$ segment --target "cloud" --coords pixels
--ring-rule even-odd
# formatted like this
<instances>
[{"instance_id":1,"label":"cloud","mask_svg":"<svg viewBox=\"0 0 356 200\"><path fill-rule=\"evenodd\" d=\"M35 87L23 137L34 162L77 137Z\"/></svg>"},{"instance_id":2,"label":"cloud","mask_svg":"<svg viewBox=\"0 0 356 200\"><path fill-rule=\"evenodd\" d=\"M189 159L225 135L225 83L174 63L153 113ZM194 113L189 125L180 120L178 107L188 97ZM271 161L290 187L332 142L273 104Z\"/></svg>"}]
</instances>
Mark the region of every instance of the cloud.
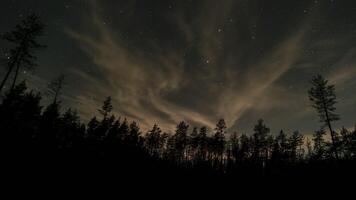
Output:
<instances>
[{"instance_id":1,"label":"cloud","mask_svg":"<svg viewBox=\"0 0 356 200\"><path fill-rule=\"evenodd\" d=\"M113 97L117 112L134 120L140 120L141 125L146 129L155 123L159 123L165 130L172 130L177 122L181 120L185 120L197 122L202 124L211 125L211 122L199 113L171 103L162 98L163 94L174 90L184 84L183 76L184 64L176 52L169 52L163 56L158 55L152 60L147 58L139 51L133 52L129 49L125 48L120 39L115 36L107 27L102 24L100 16L93 9L92 18L94 29L98 31L96 38L90 35L72 30L68 31L69 35L78 41L81 45L83 51L85 51L100 70L106 76L106 81L99 80L85 72L81 71L75 71L81 78L85 79L90 87L85 88L86 91L78 98L83 99L91 93L104 93ZM83 110L88 104L95 103L89 107L97 106L97 102L83 101Z\"/></svg>"},{"instance_id":2,"label":"cloud","mask_svg":"<svg viewBox=\"0 0 356 200\"><path fill-rule=\"evenodd\" d=\"M124 46L122 39L113 34L112 30L103 24L101 18L95 9L97 5L93 4L93 9L91 15L92 24L96 32L95 36L72 30L68 33L81 44L82 50L86 52L106 77L106 81L97 80L92 76L84 72L77 72L80 76L88 81L91 87L82 95L87 95L98 92L113 96L117 112L135 119L139 118L143 126L147 128L154 123L158 123L164 128L171 130L179 120L185 120L210 127L214 126L214 121L221 117L231 120L231 125L242 116L244 112L253 106L270 85L291 67L298 53L303 33L298 33L280 44L262 60L254 66L248 66L248 71L243 74L244 86L233 84L233 87L227 89L218 87L214 83L204 82L199 89L210 91L212 102L211 108L213 112L210 117L193 109L165 100L164 95L184 88L186 84L195 84L187 75L185 62L179 50L167 52L163 55L155 55L155 59L147 59L140 50L134 51ZM219 12L213 12L214 6L207 4L203 9L214 13L206 17L201 15L202 22L196 32L190 30L195 30L194 23L185 23L184 27L189 42L190 38L197 38L198 53L203 60L209 64L206 68L209 81L222 74L231 75L237 71L228 72L232 68L219 69L216 60L223 56L218 50L222 37L219 26L226 19L229 12L225 12L225 16L220 16ZM224 4L223 11L228 10L228 4ZM226 84L234 83L232 77ZM217 77L226 81L229 77ZM218 98L219 89L223 98ZM180 19L180 25L184 24Z\"/></svg>"},{"instance_id":3,"label":"cloud","mask_svg":"<svg viewBox=\"0 0 356 200\"><path fill-rule=\"evenodd\" d=\"M303 32L301 32L294 36L293 36L281 44L265 58L259 61L256 65L247 67L250 69L244 76L244 87L239 90L235 88L230 88L224 91L224 97L221 101L219 109L219 113L228 119L232 120L233 124L249 109L259 103L265 94L269 92L270 88L269 87L280 77L291 68L298 57L300 48L302 44ZM270 108L273 101L263 103Z\"/></svg>"},{"instance_id":4,"label":"cloud","mask_svg":"<svg viewBox=\"0 0 356 200\"><path fill-rule=\"evenodd\" d=\"M184 120L194 125L205 125L212 129L219 118L225 118L230 126L234 126L251 111L255 112L253 122L259 118L258 112L268 113L277 108L287 110L293 105L296 119L310 114L310 110L305 99L304 91L292 90L279 81L303 59L311 23L312 13L303 17L299 22L275 33L263 24L265 19L257 16L251 17L250 12L260 12L260 10L243 1L225 1L221 4L214 1L208 1L200 4L198 9L192 5L191 10L177 6L175 11L160 10L155 12L162 12L156 25L153 21L136 14L150 9L140 10L136 4L131 4L125 9L130 10L129 18L122 19L126 23L116 22L118 24L128 24L128 19L133 24L129 27L124 27L113 24L108 25L100 14L99 10L111 8L103 8L98 4L92 4L89 12L85 17L85 28L76 27L68 30L68 34L76 41L96 66L96 74L77 69L72 71L86 84L82 84L82 93L77 97L78 101L83 101L80 108L87 115L95 111L104 97L109 95L113 97L115 110L118 115L139 121L141 126L146 130L156 122L166 131L172 131L178 122ZM334 74L332 80L339 81L346 80L349 69ZM303 66L312 66L313 62L307 61ZM143 23L152 23L144 27ZM300 109L303 105L307 109Z\"/></svg>"}]
</instances>

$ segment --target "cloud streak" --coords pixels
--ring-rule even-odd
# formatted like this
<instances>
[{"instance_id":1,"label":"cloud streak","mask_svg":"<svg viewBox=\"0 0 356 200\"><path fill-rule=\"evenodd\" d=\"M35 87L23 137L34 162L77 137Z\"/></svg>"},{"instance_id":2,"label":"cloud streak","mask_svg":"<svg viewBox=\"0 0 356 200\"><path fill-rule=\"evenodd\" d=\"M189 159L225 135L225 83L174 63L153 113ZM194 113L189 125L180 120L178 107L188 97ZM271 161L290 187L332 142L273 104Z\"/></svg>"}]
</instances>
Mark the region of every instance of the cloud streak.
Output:
<instances>
[{"instance_id":1,"label":"cloud streak","mask_svg":"<svg viewBox=\"0 0 356 200\"><path fill-rule=\"evenodd\" d=\"M240 121L252 112L255 119L266 116L255 112L267 113L277 108L287 110L289 105L306 107L304 99L305 94L289 90L288 86L280 82L293 69L305 70L297 66L312 66L313 62L299 63L306 59L304 53L313 26L311 18L316 15L313 6L307 7L310 13L298 12L296 19L285 19L292 22L298 20L298 24L287 24L285 30L275 26L275 32L269 30L269 20L264 19L260 7L243 1L228 1L218 4L214 1L206 1L199 4L199 9L193 4L189 6L192 10L177 5L171 12L162 11L159 24L153 23L144 27L138 27L141 23L154 21L137 16L141 8L135 3L125 6L126 10L130 10L129 17L133 26L123 27L115 25L118 21L108 25L99 11L103 9L110 13L111 9L99 4L92 3L85 18L85 28L71 28L67 32L80 46L94 64L100 76L80 70L71 70L87 84L83 84L83 92L77 99L84 102L81 108L92 107L84 113L93 112L100 104L100 98L90 98L94 93L102 97L112 95L117 114L139 122L145 130L157 122L166 131L172 131L179 121L185 120L194 125L205 125L212 129L219 118L225 118L231 127L241 126ZM355 76L350 67L332 74L330 79L339 83ZM307 115L310 109L306 108L295 114L295 118ZM251 17L249 12L262 14ZM150 8L144 9L150 14ZM270 19L277 21L282 19Z\"/></svg>"}]
</instances>

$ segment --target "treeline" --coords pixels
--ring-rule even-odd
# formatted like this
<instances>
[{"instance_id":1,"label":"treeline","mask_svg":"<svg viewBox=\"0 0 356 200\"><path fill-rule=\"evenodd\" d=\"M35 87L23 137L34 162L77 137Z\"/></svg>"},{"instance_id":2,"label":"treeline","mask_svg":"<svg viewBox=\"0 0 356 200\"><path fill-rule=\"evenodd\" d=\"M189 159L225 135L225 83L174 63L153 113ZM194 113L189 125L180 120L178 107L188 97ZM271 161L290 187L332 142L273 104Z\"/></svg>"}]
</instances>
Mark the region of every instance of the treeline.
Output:
<instances>
[{"instance_id":1,"label":"treeline","mask_svg":"<svg viewBox=\"0 0 356 200\"><path fill-rule=\"evenodd\" d=\"M126 119L120 119L111 114L113 108L110 96L103 102L103 106L99 109L100 117L93 117L88 124L82 124L76 111L69 109L62 113L60 111L61 104L58 100L43 108L40 103L41 95L33 91L28 91L24 82L23 82L4 94L0 107L0 126L5 139L3 141L8 147L9 153L18 153L10 155L20 156L24 154L31 157L28 153L37 154L44 154L55 157L57 152L69 152L83 156L108 158L106 154L110 155L118 153L111 158L120 163L120 157L125 156L124 162L129 160L142 159L150 163L144 163L150 165L158 160L168 163L167 167L187 169L198 169L220 174L233 173L242 168L254 171L255 175L287 167L297 167L319 163L328 163L356 160L356 130L350 131L343 127L339 133L335 132L335 145L330 141L325 139L326 132L323 128L315 132L311 140L296 131L291 134L287 134L282 130L277 134L272 134L261 118L253 128L253 133L249 135L235 133L228 133L224 119L219 120L215 128L209 132L207 127L190 127L184 120L178 124L174 134L163 133L156 123L148 132L142 132L137 122L130 122ZM338 153L337 159L334 153L335 146Z\"/></svg>"},{"instance_id":2,"label":"treeline","mask_svg":"<svg viewBox=\"0 0 356 200\"><path fill-rule=\"evenodd\" d=\"M136 121L130 122L126 119L112 115L113 106L110 97L106 98L99 110L100 117L93 117L86 125L81 121L76 111L72 109L61 112L60 96L63 91L64 77L62 76L49 83L46 93L51 100L49 105L42 107L41 101L42 95L38 92L28 89L25 83L16 84L20 68L35 66L34 50L44 47L35 40L42 34L44 26L36 15L32 15L16 27L14 31L5 34L2 38L14 44L7 52L5 62L7 71L0 86L0 93L5 87L6 83L13 73L13 79L11 85L1 97L0 108L0 128L2 135L2 146L6 147L8 158L15 160L22 159L27 160L29 164L37 161L42 163L46 159L58 160L63 163L80 162L90 162L96 165L104 165L109 163L113 167L125 167L130 171L147 168L157 172L178 173L183 172L220 175L262 175L314 173L315 166L319 171L323 167L336 164L352 166L356 159L356 127L353 131L343 128L338 132L333 129L332 122L338 120L339 116L335 112L336 97L335 92L335 87L319 75L313 77L309 93L309 97L320 118L321 128L314 133L311 139L304 136L297 131L287 135L282 129L279 133L272 133L262 119L258 120L251 134L228 133L224 119L220 119L213 130L203 127L191 127L188 123L183 121L178 124L174 134L163 133L158 124L153 125L152 129L143 133ZM328 130L331 140L325 138Z\"/></svg>"}]
</instances>

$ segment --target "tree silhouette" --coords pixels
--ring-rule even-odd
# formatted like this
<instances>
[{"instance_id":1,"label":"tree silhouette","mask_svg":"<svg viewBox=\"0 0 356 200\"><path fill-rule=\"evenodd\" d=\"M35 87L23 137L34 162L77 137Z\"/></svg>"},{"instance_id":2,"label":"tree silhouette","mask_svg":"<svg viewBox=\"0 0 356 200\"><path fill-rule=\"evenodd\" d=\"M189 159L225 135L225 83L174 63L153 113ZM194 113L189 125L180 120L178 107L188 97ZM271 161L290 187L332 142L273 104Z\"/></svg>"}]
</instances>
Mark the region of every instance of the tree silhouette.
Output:
<instances>
[{"instance_id":1,"label":"tree silhouette","mask_svg":"<svg viewBox=\"0 0 356 200\"><path fill-rule=\"evenodd\" d=\"M326 134L324 129L322 127L320 130L316 131L315 132L313 136L314 147L313 152L314 152L312 156L313 158L314 159L319 160L324 159L326 151L325 146L326 148L326 143L324 139L325 134Z\"/></svg>"},{"instance_id":2,"label":"tree silhouette","mask_svg":"<svg viewBox=\"0 0 356 200\"><path fill-rule=\"evenodd\" d=\"M189 149L188 151L192 158L195 159L196 159L197 155L198 145L199 147L199 141L198 128L196 127L194 127L189 137Z\"/></svg>"},{"instance_id":3,"label":"tree silhouette","mask_svg":"<svg viewBox=\"0 0 356 200\"><path fill-rule=\"evenodd\" d=\"M229 157L233 157L234 161L238 160L240 155L239 156L240 148L240 143L239 138L237 132L235 132L230 136L229 145L229 149L228 149L230 153L228 153L228 160L232 158Z\"/></svg>"},{"instance_id":4,"label":"tree silhouette","mask_svg":"<svg viewBox=\"0 0 356 200\"><path fill-rule=\"evenodd\" d=\"M103 103L102 108L97 111L101 112L99 113L102 114L104 119L106 119L108 115L112 110L113 108L111 100L111 99L110 95L109 97L107 97Z\"/></svg>"},{"instance_id":5,"label":"tree silhouette","mask_svg":"<svg viewBox=\"0 0 356 200\"><path fill-rule=\"evenodd\" d=\"M46 107L41 117L40 121L40 125L39 140L42 147L48 150L53 150L56 148L57 144L58 131L59 131L60 104L56 103L52 103Z\"/></svg>"},{"instance_id":6,"label":"tree silhouette","mask_svg":"<svg viewBox=\"0 0 356 200\"><path fill-rule=\"evenodd\" d=\"M240 163L244 163L245 162L250 158L251 154L251 142L250 138L249 138L244 134L242 134L239 140L240 140L240 149L238 155L238 160Z\"/></svg>"},{"instance_id":7,"label":"tree silhouette","mask_svg":"<svg viewBox=\"0 0 356 200\"><path fill-rule=\"evenodd\" d=\"M0 124L2 136L4 137L3 142L3 146L8 146L11 148L19 148L24 147L33 143L38 139L36 129L38 128L41 116L41 109L40 102L41 98L40 94L32 91L27 92L27 87L25 82L21 82L21 83L14 87L14 89L7 92L5 94L0 105Z\"/></svg>"},{"instance_id":8,"label":"tree silhouette","mask_svg":"<svg viewBox=\"0 0 356 200\"><path fill-rule=\"evenodd\" d=\"M330 132L335 158L338 159L338 153L336 145L336 134L333 130L331 124L332 120L333 121L339 120L339 116L335 112L336 108L335 107L336 102L335 87L334 85L329 85L328 80L324 79L321 75L317 75L312 78L311 82L312 86L308 92L310 101L314 104L312 106L316 109L319 115L320 120L324 125L328 127Z\"/></svg>"},{"instance_id":9,"label":"tree silhouette","mask_svg":"<svg viewBox=\"0 0 356 200\"><path fill-rule=\"evenodd\" d=\"M83 128L80 122L80 118L77 113L78 112L74 111L70 108L61 116L60 120L59 131L60 133L57 137L57 139L59 144L59 148L71 148L81 143L84 137L85 129L83 131Z\"/></svg>"},{"instance_id":10,"label":"tree silhouette","mask_svg":"<svg viewBox=\"0 0 356 200\"><path fill-rule=\"evenodd\" d=\"M352 133L349 131L344 127L343 126L340 132L340 135L341 137L339 141L339 152L341 152L344 158L347 159L351 159L352 155L353 148L352 145Z\"/></svg>"},{"instance_id":11,"label":"tree silhouette","mask_svg":"<svg viewBox=\"0 0 356 200\"><path fill-rule=\"evenodd\" d=\"M177 125L176 132L174 136L175 146L175 156L178 162L180 163L186 160L187 159L187 155L186 148L188 144L188 130L189 126L186 122L182 121Z\"/></svg>"},{"instance_id":12,"label":"tree silhouette","mask_svg":"<svg viewBox=\"0 0 356 200\"><path fill-rule=\"evenodd\" d=\"M96 117L94 117L88 122L87 127L87 136L92 139L94 139L96 136L96 131L99 125L99 122Z\"/></svg>"},{"instance_id":13,"label":"tree silhouette","mask_svg":"<svg viewBox=\"0 0 356 200\"><path fill-rule=\"evenodd\" d=\"M107 139L110 140L116 140L120 138L118 137L120 125L121 125L119 120L115 120L114 123L113 122L106 136ZM95 124L95 121L94 122Z\"/></svg>"},{"instance_id":14,"label":"tree silhouette","mask_svg":"<svg viewBox=\"0 0 356 200\"><path fill-rule=\"evenodd\" d=\"M128 144L135 146L140 146L142 142L141 138L141 134L140 129L138 125L134 120L129 126L130 131L127 139Z\"/></svg>"},{"instance_id":15,"label":"tree silhouette","mask_svg":"<svg viewBox=\"0 0 356 200\"><path fill-rule=\"evenodd\" d=\"M45 47L39 43L38 44L37 38L43 34L44 25L36 14L32 14L27 17L19 24L15 28L14 30L3 35L2 34L2 39L3 39L14 45L14 47L8 50L7 67L7 71L0 85L0 94L13 70L15 70L14 77L10 88L14 89L21 66L29 69L33 68L36 64L35 62L36 58L34 55L34 51L38 49Z\"/></svg>"},{"instance_id":16,"label":"tree silhouette","mask_svg":"<svg viewBox=\"0 0 356 200\"><path fill-rule=\"evenodd\" d=\"M162 131L161 130L157 124L155 124L151 130L146 134L145 139L145 145L148 150L149 154L153 156L158 157L159 156L160 142L160 135Z\"/></svg>"},{"instance_id":17,"label":"tree silhouette","mask_svg":"<svg viewBox=\"0 0 356 200\"><path fill-rule=\"evenodd\" d=\"M44 108L43 113L40 104L41 97L39 93L28 91L24 81L10 90L6 92L0 106L0 126L6 135L3 145L12 152L12 156L19 158L35 158L34 154L41 159L52 156L65 162L81 159L91 163L96 161L98 165L117 167L126 172L137 173L136 169L140 166L147 166L151 169L163 170L169 173L199 172L203 175L224 176L236 176L285 174L302 173L324 173L319 167L328 168L333 157L334 146L326 139L324 127L314 133L312 140L313 146L308 138L305 145L305 137L297 131L288 136L282 129L276 137L272 135L262 119L258 120L254 128L254 133L251 137L243 133L240 137L236 132L229 134L224 119L219 120L215 128L210 133L206 127L194 127L189 135L189 124L183 121L178 124L175 134L163 133L157 124L142 137L138 123L115 117L111 112L113 108L110 97L106 98L99 111L103 118L99 120L94 116L86 126L82 124L76 111L69 108L62 114L60 101L54 101ZM356 155L356 132L342 128L336 135L336 146L340 157L347 163L355 163ZM339 163L340 169L344 166ZM306 147L308 154L304 153ZM230 135L227 139L225 135ZM349 171L342 168L345 172Z\"/></svg>"},{"instance_id":18,"label":"tree silhouette","mask_svg":"<svg viewBox=\"0 0 356 200\"><path fill-rule=\"evenodd\" d=\"M264 163L268 158L268 147L267 138L270 131L270 129L264 125L264 123L262 119L259 119L257 124L255 125L254 129L253 142L254 146L253 151L253 158L259 163L263 162Z\"/></svg>"},{"instance_id":19,"label":"tree silhouette","mask_svg":"<svg viewBox=\"0 0 356 200\"><path fill-rule=\"evenodd\" d=\"M292 135L289 140L290 146L291 155L290 156L292 160L292 161L296 161L298 159L300 160L303 154L303 148L302 146L304 142L304 136L302 135L297 131L294 131Z\"/></svg>"},{"instance_id":20,"label":"tree silhouette","mask_svg":"<svg viewBox=\"0 0 356 200\"><path fill-rule=\"evenodd\" d=\"M51 103L57 103L57 100L62 91L63 87L65 83L64 80L65 80L65 76L63 75L61 75L55 79L48 84L46 93L53 96L53 102Z\"/></svg>"},{"instance_id":21,"label":"tree silhouette","mask_svg":"<svg viewBox=\"0 0 356 200\"><path fill-rule=\"evenodd\" d=\"M217 161L221 163L223 160L223 155L225 147L225 136L227 127L224 119L220 119L217 124L215 129L215 133L213 137L213 151L215 155L214 155L217 160Z\"/></svg>"},{"instance_id":22,"label":"tree silhouette","mask_svg":"<svg viewBox=\"0 0 356 200\"><path fill-rule=\"evenodd\" d=\"M201 126L198 136L198 161L205 161L206 159L207 150L208 146L207 129L204 125L202 128Z\"/></svg>"},{"instance_id":23,"label":"tree silhouette","mask_svg":"<svg viewBox=\"0 0 356 200\"><path fill-rule=\"evenodd\" d=\"M272 152L272 158L274 162L284 162L287 158L288 154L287 156L288 146L289 146L287 136L284 132L282 129L275 139Z\"/></svg>"}]
</instances>

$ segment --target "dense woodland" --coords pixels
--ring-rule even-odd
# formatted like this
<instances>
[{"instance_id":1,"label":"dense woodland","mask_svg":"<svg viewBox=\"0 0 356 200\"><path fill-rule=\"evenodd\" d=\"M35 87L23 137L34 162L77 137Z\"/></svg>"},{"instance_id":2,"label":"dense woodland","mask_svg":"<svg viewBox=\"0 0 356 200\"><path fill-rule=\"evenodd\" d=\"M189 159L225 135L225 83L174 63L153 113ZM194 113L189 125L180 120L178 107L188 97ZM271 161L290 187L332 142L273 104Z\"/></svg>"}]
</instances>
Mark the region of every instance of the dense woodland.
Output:
<instances>
[{"instance_id":1,"label":"dense woodland","mask_svg":"<svg viewBox=\"0 0 356 200\"><path fill-rule=\"evenodd\" d=\"M35 66L36 60L35 54L37 49L41 49L45 46L38 43L37 38L42 35L45 27L36 15L30 15L12 31L2 35L2 39L6 40L9 44L4 62L5 70L1 84L0 123L2 138L1 143L10 162L20 163L19 168L43 170L50 163L63 170L75 172L94 171L98 173L139 174L170 176L186 174L194 176L216 176L239 177L320 175L326 173L334 175L354 173L354 168L356 161L356 128L352 130L333 128L332 122L340 119L335 110L336 101L335 87L319 75L314 76L310 83L309 98L320 120L320 129L315 131L311 139L307 138L297 131L288 134L282 130L278 133L272 133L262 119L258 119L250 134L242 134L238 132L228 133L224 119L219 119L215 127L212 131L205 127L193 127L183 121L177 125L174 134L163 133L158 124L154 124L152 128L146 132L141 130L138 123L112 114L113 107L111 97L103 98L103 106L97 110L99 115L94 117L87 123L81 121L75 109L62 110L61 97L65 80L63 75L48 84L48 91L43 95L37 91L29 89L24 81L17 81L20 68L30 68ZM45 98L49 98L51 103L47 106L40 103Z\"/></svg>"}]
</instances>

